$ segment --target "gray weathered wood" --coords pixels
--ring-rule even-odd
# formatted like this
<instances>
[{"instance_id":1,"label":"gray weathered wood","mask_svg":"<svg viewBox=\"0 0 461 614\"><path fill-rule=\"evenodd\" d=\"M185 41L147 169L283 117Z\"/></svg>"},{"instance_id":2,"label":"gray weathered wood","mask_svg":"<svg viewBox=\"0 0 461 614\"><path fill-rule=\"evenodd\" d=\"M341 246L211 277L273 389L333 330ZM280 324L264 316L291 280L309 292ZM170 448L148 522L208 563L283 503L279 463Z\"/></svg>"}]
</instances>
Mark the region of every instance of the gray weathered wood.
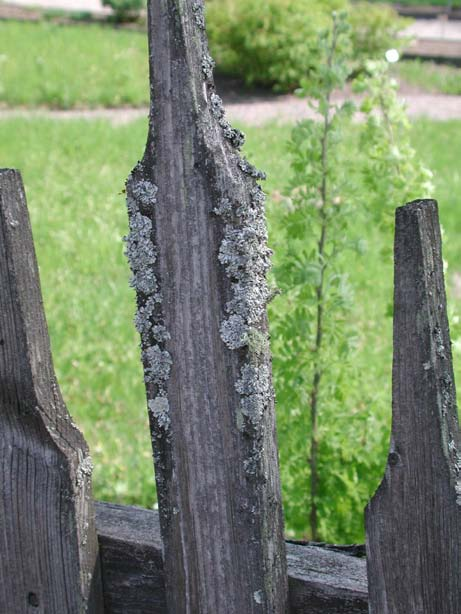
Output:
<instances>
[{"instance_id":1,"label":"gray weathered wood","mask_svg":"<svg viewBox=\"0 0 461 614\"><path fill-rule=\"evenodd\" d=\"M105 503L96 503L98 533L101 553L106 614L167 614L162 561L162 546L158 513L140 508L129 507ZM366 614L368 610L367 586L365 560L317 547L295 545L288 542L287 549L290 600L290 614Z\"/></svg>"},{"instance_id":2,"label":"gray weathered wood","mask_svg":"<svg viewBox=\"0 0 461 614\"><path fill-rule=\"evenodd\" d=\"M40 612L48 614L68 614L102 612L102 598L97 541L91 492L91 462L85 442L66 410L54 374L31 231L21 177L17 171L0 169L0 553L0 613Z\"/></svg>"},{"instance_id":3,"label":"gray weathered wood","mask_svg":"<svg viewBox=\"0 0 461 614\"><path fill-rule=\"evenodd\" d=\"M201 614L281 613L286 611L287 587L270 358L265 305L271 296L265 278L270 259L264 215L264 194L255 181L263 176L238 151L244 136L228 124L213 82L213 62L208 53L202 0L150 0L149 9L150 67L152 100L148 138L144 156L127 181L130 233L126 243L138 302L136 324L140 334L152 435L165 559L168 602L171 612Z\"/></svg>"},{"instance_id":4,"label":"gray weathered wood","mask_svg":"<svg viewBox=\"0 0 461 614\"><path fill-rule=\"evenodd\" d=\"M393 403L393 420L390 450L384 479L366 510L368 572L370 599L370 612L375 614L457 614L461 612L460 542L461 538L459 473L461 468L459 435L451 352L446 306L437 205L435 201L415 201L396 211L395 261Z\"/></svg>"},{"instance_id":5,"label":"gray weathered wood","mask_svg":"<svg viewBox=\"0 0 461 614\"><path fill-rule=\"evenodd\" d=\"M167 614L163 566L162 543L158 513L141 508L108 503L96 502L96 523L100 547L104 594L105 614Z\"/></svg>"},{"instance_id":6,"label":"gray weathered wood","mask_svg":"<svg viewBox=\"0 0 461 614\"><path fill-rule=\"evenodd\" d=\"M290 614L366 614L368 610L368 596L366 574L366 560L316 546L303 546L291 544L287 544L287 556L289 583Z\"/></svg>"}]
</instances>

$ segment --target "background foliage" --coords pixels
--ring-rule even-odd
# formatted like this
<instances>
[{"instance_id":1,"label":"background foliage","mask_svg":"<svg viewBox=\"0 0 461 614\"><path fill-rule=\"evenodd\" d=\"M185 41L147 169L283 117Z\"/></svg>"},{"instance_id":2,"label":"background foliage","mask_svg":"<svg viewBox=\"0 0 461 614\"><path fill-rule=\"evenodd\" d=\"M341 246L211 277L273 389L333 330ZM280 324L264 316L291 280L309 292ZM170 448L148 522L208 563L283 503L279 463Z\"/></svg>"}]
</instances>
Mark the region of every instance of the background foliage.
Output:
<instances>
[{"instance_id":1,"label":"background foliage","mask_svg":"<svg viewBox=\"0 0 461 614\"><path fill-rule=\"evenodd\" d=\"M95 495L101 499L151 506L156 502L137 335L132 322L134 305L122 239L127 231L125 198L122 192L125 177L142 154L147 126L145 120L117 128L105 121L65 121L15 119L0 121L0 159L3 165L21 168L25 179L56 366L61 386L70 411L90 443L95 466ZM347 271L355 293L347 323L357 339L352 368L343 373L338 360L330 378L337 381L336 392L326 409L321 427L320 470L323 475L319 496L323 503L320 528L324 539L343 542L363 540L363 506L379 483L387 456L390 415L392 257L382 253L390 244L389 231L370 223L360 208L351 225L350 240L361 244L361 250L345 251L339 264ZM440 201L442 222L445 228L444 255L449 263L447 279L452 316L451 320L457 379L461 381L460 361L461 339L456 311L461 299L461 255L456 237L461 233L458 196L461 191L461 178L458 161L461 156L461 122L418 121L412 131L413 144L421 157L434 171L435 193ZM269 192L268 219L275 269L282 267L286 254L285 211L282 196L290 172L286 146L291 134L292 126L268 125L260 128L240 126L247 134L246 156L269 173L265 188ZM301 537L307 534L307 512L302 497L306 490L305 415L279 398L277 408L283 491L289 535ZM351 126L345 137L345 150L360 152L357 127ZM271 320L288 308L283 294L271 303ZM276 361L279 347L274 329L272 339ZM390 211L400 203L388 203ZM295 490L301 495L292 499Z\"/></svg>"},{"instance_id":2,"label":"background foliage","mask_svg":"<svg viewBox=\"0 0 461 614\"><path fill-rule=\"evenodd\" d=\"M295 476L286 501L286 514L297 530L307 533L311 539L318 540L328 532L329 503L325 488L331 481L332 444L343 414L348 418L341 435L352 425L359 431L349 397L351 379L364 389L360 371L355 368L359 352L360 334L350 317L354 306L353 275L346 263L347 255L353 251L360 260L366 251L366 238L354 235L354 227L359 217L381 229L383 238L387 235L389 244L381 249L381 258L391 260L393 206L389 205L432 196L431 172L423 167L410 142L410 127L403 104L397 97L397 84L389 75L389 66L385 61L367 60L361 73L353 79L352 32L346 14L334 13L331 27L319 35L320 60L298 91L318 114L317 120L303 120L293 129L289 150L291 165L290 182L283 203L284 247L274 274L284 296L279 299L279 308L272 313L275 377L281 414L288 415L287 424L297 431L298 437L282 462L285 471ZM355 104L346 96L346 102L335 102L333 95L339 91L344 95L348 80L352 82L352 89L362 94L360 108L366 120L352 130L358 141L351 156L351 121L355 113ZM352 509L360 486L353 487L354 476L344 471L335 474L343 481ZM344 520L350 531L355 521L346 514ZM348 461L355 470L359 464L352 455ZM345 512L336 508L337 522ZM335 453L344 459L344 451L337 448Z\"/></svg>"},{"instance_id":3,"label":"background foliage","mask_svg":"<svg viewBox=\"0 0 461 614\"><path fill-rule=\"evenodd\" d=\"M137 106L148 105L149 99L147 58L147 40L144 24L139 23L138 30L77 24L65 26L50 22L28 23L0 21L0 101L10 105L46 105L56 108ZM317 32L328 23L331 11L347 6L347 0L209 0L207 14L211 51L216 60L219 74L237 77L252 85L274 86L278 90L293 90L317 63L319 55ZM390 46L394 46L395 33L402 27L402 22L389 7L359 3L352 6L354 56L359 67L365 57L380 55ZM132 0L115 0L124 3Z\"/></svg>"},{"instance_id":4,"label":"background foliage","mask_svg":"<svg viewBox=\"0 0 461 614\"><path fill-rule=\"evenodd\" d=\"M132 324L134 304L121 238L127 233L123 181L143 152L147 122L142 121L115 127L104 121L56 121L40 119L1 119L0 124L0 164L22 169L27 188L57 371L68 406L89 441L95 463L95 494L101 499L154 506L155 492L137 335ZM461 122L416 121L414 128L402 121L397 141L406 144L401 152L379 137L371 115L366 125L346 122L337 151L349 198L339 201L347 215L347 247L338 256L337 296L346 308L331 312L331 341L319 434L319 533L324 540L363 541L363 508L379 482L387 455L390 412L392 281L392 211L405 198L397 182L383 180L381 167L369 167L373 147L383 150L392 162L411 158L411 146L434 172L435 194L439 199L445 232L444 253L449 263L447 276L456 372L460 376L461 331L456 307L461 299L461 255L455 238L461 231L458 199L460 191ZM290 171L288 152L295 144L301 154L312 136L312 125L293 138L291 126L273 125L257 128L240 126L247 134L246 156L268 172L268 215L271 246L275 249L274 274L283 293L270 305L282 478L287 530L291 536L308 537L308 452L309 417L300 394L303 343L309 324L297 306L318 272L304 263L312 237L293 236L292 211L287 200ZM103 106L144 105L148 103L147 52L144 33L106 27L0 22L0 101L9 105L45 105L60 108ZM232 6L210 0L210 22L216 55L229 75L241 65L246 81L290 89L306 74L311 76L320 50L315 29L327 23L329 9L344 6L344 0L294 0L293 5L310 17L302 22L285 0L279 3L233 0ZM353 58L355 67L364 66L367 53L380 55L396 27L393 12L356 5L352 16ZM460 70L432 68L430 73L419 63L405 63L397 67L403 75L406 70L419 85L437 89L456 88ZM290 48L311 59L296 63ZM353 196L361 205L347 210ZM388 212L387 223L382 223L381 208ZM222 38L228 31L232 38L227 46Z\"/></svg>"},{"instance_id":5,"label":"background foliage","mask_svg":"<svg viewBox=\"0 0 461 614\"><path fill-rule=\"evenodd\" d=\"M371 5L367 3L350 4L345 0L208 0L207 21L211 49L220 71L226 74L243 77L247 84L271 85L280 90L290 90L298 86L303 78L317 65L320 53L317 33L329 24L332 11L349 8L353 30L353 55L358 64L364 59L381 55L390 47L395 46L396 33L403 28L404 21L398 18L394 10L385 5Z\"/></svg>"}]
</instances>

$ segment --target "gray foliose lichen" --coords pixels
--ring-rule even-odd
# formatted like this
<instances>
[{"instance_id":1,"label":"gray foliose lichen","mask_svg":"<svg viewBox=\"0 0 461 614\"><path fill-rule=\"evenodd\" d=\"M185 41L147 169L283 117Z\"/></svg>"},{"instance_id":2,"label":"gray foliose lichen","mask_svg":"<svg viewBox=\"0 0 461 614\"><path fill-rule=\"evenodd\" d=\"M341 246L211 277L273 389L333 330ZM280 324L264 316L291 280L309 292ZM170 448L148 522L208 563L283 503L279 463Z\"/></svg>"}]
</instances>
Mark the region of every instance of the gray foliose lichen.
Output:
<instances>
[{"instance_id":1,"label":"gray foliose lichen","mask_svg":"<svg viewBox=\"0 0 461 614\"><path fill-rule=\"evenodd\" d=\"M221 339L229 350L240 351L243 362L240 377L235 386L240 398L240 404L236 413L236 421L239 429L244 432L248 447L248 455L244 462L244 471L250 479L264 479L261 460L264 448L264 411L272 401L273 395L269 362L269 343L265 320L266 306L272 295L267 283L266 276L271 264L271 251L267 245L267 231L265 219L265 194L255 180L266 179L265 175L237 153L232 156L243 176L238 180L251 187L243 192L249 195L243 200L238 200L230 194L224 194L212 211L224 221L223 236L220 246L218 257L231 284L231 295L225 306L226 316L220 324ZM202 57L202 70L207 88L209 112L219 127L224 138L237 151L243 146L245 138L243 133L233 128L226 119L222 100L214 91L213 76L214 62L206 50Z\"/></svg>"},{"instance_id":2,"label":"gray foliose lichen","mask_svg":"<svg viewBox=\"0 0 461 614\"><path fill-rule=\"evenodd\" d=\"M212 116L217 120L220 127L221 127L224 138L228 140L234 148L239 149L245 144L245 137L244 133L237 129L233 128L225 117L225 112L221 98L213 91L210 96L210 108Z\"/></svg>"},{"instance_id":3,"label":"gray foliose lichen","mask_svg":"<svg viewBox=\"0 0 461 614\"><path fill-rule=\"evenodd\" d=\"M150 413L151 413L161 429L168 431L170 424L169 403L167 397L158 396L154 399L148 401L148 406Z\"/></svg>"},{"instance_id":4,"label":"gray foliose lichen","mask_svg":"<svg viewBox=\"0 0 461 614\"><path fill-rule=\"evenodd\" d=\"M127 256L132 273L131 286L135 289L137 296L137 310L134 321L141 338L142 356L146 384L154 391L155 396L148 401L148 407L160 434L167 432L170 424L168 401L166 397L167 384L172 363L171 356L164 347L170 336L163 323L163 318L161 310L162 298L155 270L158 255L154 240L154 230L152 222L152 213L157 201L158 187L146 179L138 179L131 175L127 182L127 204L129 215L129 234L125 239Z\"/></svg>"},{"instance_id":5,"label":"gray foliose lichen","mask_svg":"<svg viewBox=\"0 0 461 614\"><path fill-rule=\"evenodd\" d=\"M77 488L81 488L85 481L85 479L90 478L92 474L94 469L91 457L87 453L83 451L79 448L77 451L78 460L79 462L76 471L76 484Z\"/></svg>"},{"instance_id":6,"label":"gray foliose lichen","mask_svg":"<svg viewBox=\"0 0 461 614\"><path fill-rule=\"evenodd\" d=\"M255 366L247 364L242 367L240 379L236 382L235 387L241 398L241 408L242 414L248 418L254 425L258 425L262 420L268 399L272 392L271 376L269 367L264 364L260 366Z\"/></svg>"},{"instance_id":7,"label":"gray foliose lichen","mask_svg":"<svg viewBox=\"0 0 461 614\"><path fill-rule=\"evenodd\" d=\"M448 447L448 451L450 456L452 460L453 474L455 486L456 498L457 505L461 505L461 454L456 445L453 439L451 437Z\"/></svg>"},{"instance_id":8,"label":"gray foliose lichen","mask_svg":"<svg viewBox=\"0 0 461 614\"><path fill-rule=\"evenodd\" d=\"M266 174L262 171L259 170L249 162L246 158L242 158L239 162L239 166L243 172L256 179L262 180L266 180Z\"/></svg>"},{"instance_id":9,"label":"gray foliose lichen","mask_svg":"<svg viewBox=\"0 0 461 614\"><path fill-rule=\"evenodd\" d=\"M245 137L244 133L237 129L233 128L225 116L225 112L221 98L215 93L213 78L213 74L215 63L209 52L205 41L204 44L204 51L202 55L201 67L206 86L209 91L209 103L211 114L217 121L222 131L224 137L235 149L239 149L245 144ZM205 29L205 22L203 14L203 3L197 2L192 6L195 21L201 29ZM265 178L264 174L258 171L249 165L254 171L254 177ZM245 161L247 166L249 164Z\"/></svg>"},{"instance_id":10,"label":"gray foliose lichen","mask_svg":"<svg viewBox=\"0 0 461 614\"><path fill-rule=\"evenodd\" d=\"M218 257L231 284L231 295L225 306L226 316L221 323L220 329L221 339L229 350L247 350L242 356L243 362L235 388L240 398L236 419L239 429L246 434L248 445L248 455L244 462L244 471L250 479L263 479L261 462L264 446L264 413L272 401L273 395L270 367L268 363L269 344L265 321L266 306L272 295L267 283L266 276L271 264L271 251L267 246L267 231L265 221L265 196L259 185L253 185L246 202L234 202L228 197L223 197L213 210L224 222L224 230Z\"/></svg>"},{"instance_id":11,"label":"gray foliose lichen","mask_svg":"<svg viewBox=\"0 0 461 614\"><path fill-rule=\"evenodd\" d=\"M213 71L215 66L215 62L209 53L205 52L202 57L202 71L205 79L209 81L213 80Z\"/></svg>"},{"instance_id":12,"label":"gray foliose lichen","mask_svg":"<svg viewBox=\"0 0 461 614\"><path fill-rule=\"evenodd\" d=\"M238 349L249 345L250 339L254 337L253 328L258 326L264 316L267 303L271 295L266 279L266 274L270 267L271 251L267 246L267 232L264 214L265 197L260 187L256 186L251 190L248 202L231 204L230 199L224 198L213 211L226 222L218 257L226 272L227 277L231 280L232 297L226 304L227 318L221 323L221 336L228 349Z\"/></svg>"},{"instance_id":13,"label":"gray foliose lichen","mask_svg":"<svg viewBox=\"0 0 461 614\"><path fill-rule=\"evenodd\" d=\"M192 10L195 22L201 30L205 30L205 21L204 8L203 1L195 1L192 6Z\"/></svg>"}]
</instances>

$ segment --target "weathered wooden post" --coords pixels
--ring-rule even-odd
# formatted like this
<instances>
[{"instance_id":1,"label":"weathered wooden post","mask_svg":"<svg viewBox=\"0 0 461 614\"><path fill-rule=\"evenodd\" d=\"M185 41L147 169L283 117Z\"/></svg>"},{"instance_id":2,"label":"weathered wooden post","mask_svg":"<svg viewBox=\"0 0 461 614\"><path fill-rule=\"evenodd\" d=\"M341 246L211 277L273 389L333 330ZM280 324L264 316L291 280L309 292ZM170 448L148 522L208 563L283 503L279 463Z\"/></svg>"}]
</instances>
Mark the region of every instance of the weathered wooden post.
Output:
<instances>
[{"instance_id":1,"label":"weathered wooden post","mask_svg":"<svg viewBox=\"0 0 461 614\"><path fill-rule=\"evenodd\" d=\"M103 611L97 543L91 494L91 462L85 441L71 419L63 402L54 373L40 289L38 272L22 182L18 171L0 169L0 553L0 613L40 612L50 614L98 613Z\"/></svg>"},{"instance_id":2,"label":"weathered wooden post","mask_svg":"<svg viewBox=\"0 0 461 614\"><path fill-rule=\"evenodd\" d=\"M367 546L370 613L377 614L461 614L461 531L460 444L451 351L446 306L437 205L435 201L416 201L396 210L395 261L393 404L393 419L391 443L385 477L366 511Z\"/></svg>"},{"instance_id":3,"label":"weathered wooden post","mask_svg":"<svg viewBox=\"0 0 461 614\"><path fill-rule=\"evenodd\" d=\"M238 153L244 136L228 124L213 82L213 61L208 52L202 0L150 0L149 9L150 72L152 97L149 133L144 156L127 181L130 233L126 243L138 305L136 324L140 335L153 443L165 563L166 592L170 613L215 614L285 613L287 606L287 582L276 443L271 367L265 305L271 296L265 278L270 262L264 214L264 195L256 180L264 176Z\"/></svg>"}]
</instances>

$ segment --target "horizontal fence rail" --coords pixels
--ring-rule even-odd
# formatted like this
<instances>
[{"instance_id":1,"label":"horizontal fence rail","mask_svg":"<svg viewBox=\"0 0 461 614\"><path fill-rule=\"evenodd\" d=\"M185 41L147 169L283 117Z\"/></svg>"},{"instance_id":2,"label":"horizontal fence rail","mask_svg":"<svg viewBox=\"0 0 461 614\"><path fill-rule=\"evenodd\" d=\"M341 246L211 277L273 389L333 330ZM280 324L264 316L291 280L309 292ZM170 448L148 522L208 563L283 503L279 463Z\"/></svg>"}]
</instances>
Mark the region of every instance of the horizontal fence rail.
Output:
<instances>
[{"instance_id":1,"label":"horizontal fence rail","mask_svg":"<svg viewBox=\"0 0 461 614\"><path fill-rule=\"evenodd\" d=\"M96 507L97 530L100 544L104 584L105 614L167 614L162 557L162 544L158 512L140 508L97 502ZM307 546L286 543L289 586L290 614L368 614L368 601L365 559L315 546Z\"/></svg>"}]
</instances>

